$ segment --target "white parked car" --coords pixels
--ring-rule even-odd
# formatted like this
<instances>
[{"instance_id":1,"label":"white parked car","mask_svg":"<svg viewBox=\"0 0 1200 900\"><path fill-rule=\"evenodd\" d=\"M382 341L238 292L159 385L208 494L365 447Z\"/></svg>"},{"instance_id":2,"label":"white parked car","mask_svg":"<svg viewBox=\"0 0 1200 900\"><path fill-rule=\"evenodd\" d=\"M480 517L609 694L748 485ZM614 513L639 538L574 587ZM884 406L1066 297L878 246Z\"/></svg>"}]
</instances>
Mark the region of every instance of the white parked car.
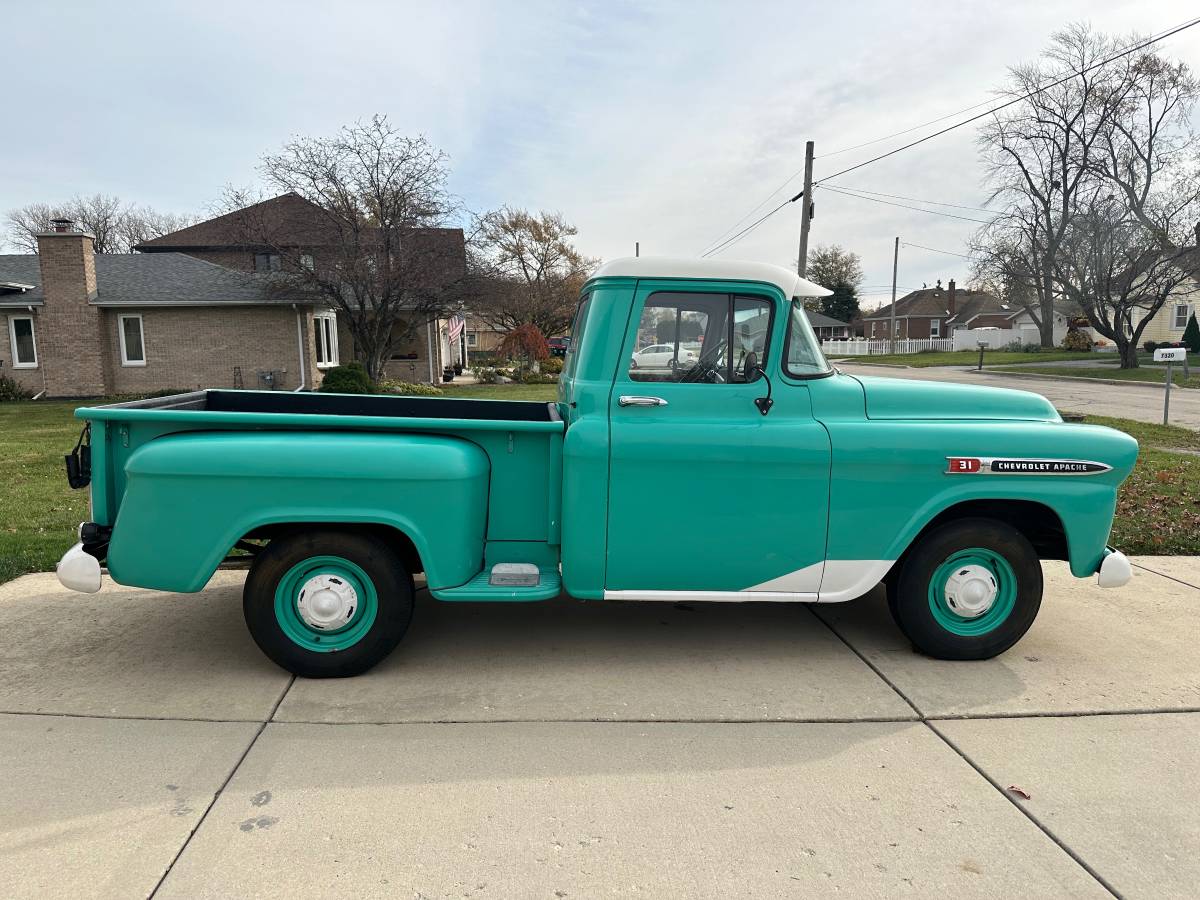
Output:
<instances>
[{"instance_id":1,"label":"white parked car","mask_svg":"<svg viewBox=\"0 0 1200 900\"><path fill-rule=\"evenodd\" d=\"M632 368L657 369L667 369L676 367L689 368L695 365L697 360L696 351L680 346L676 364L676 348L674 344L657 344L648 346L634 353L632 359Z\"/></svg>"}]
</instances>

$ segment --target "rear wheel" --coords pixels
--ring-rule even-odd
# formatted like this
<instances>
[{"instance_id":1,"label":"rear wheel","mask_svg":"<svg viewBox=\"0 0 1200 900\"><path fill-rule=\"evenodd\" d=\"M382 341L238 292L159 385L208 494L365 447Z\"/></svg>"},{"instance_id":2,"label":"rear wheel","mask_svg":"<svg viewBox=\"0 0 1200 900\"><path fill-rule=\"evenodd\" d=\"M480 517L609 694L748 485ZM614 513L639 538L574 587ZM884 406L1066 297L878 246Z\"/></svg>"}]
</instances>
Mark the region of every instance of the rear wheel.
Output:
<instances>
[{"instance_id":1,"label":"rear wheel","mask_svg":"<svg viewBox=\"0 0 1200 900\"><path fill-rule=\"evenodd\" d=\"M1021 533L1001 521L980 518L952 521L927 534L906 558L893 591L889 592L889 606L897 624L918 651L936 658L954 660L985 659L998 655L1013 646L1031 626L1039 610L1043 588L1041 567L1035 549Z\"/></svg>"},{"instance_id":2,"label":"rear wheel","mask_svg":"<svg viewBox=\"0 0 1200 900\"><path fill-rule=\"evenodd\" d=\"M321 530L276 538L256 557L245 583L242 607L251 635L265 654L281 667L304 677L341 677L362 673L384 659L402 638L412 617L413 589L411 578L387 543L371 535L329 530Z\"/></svg>"}]
</instances>

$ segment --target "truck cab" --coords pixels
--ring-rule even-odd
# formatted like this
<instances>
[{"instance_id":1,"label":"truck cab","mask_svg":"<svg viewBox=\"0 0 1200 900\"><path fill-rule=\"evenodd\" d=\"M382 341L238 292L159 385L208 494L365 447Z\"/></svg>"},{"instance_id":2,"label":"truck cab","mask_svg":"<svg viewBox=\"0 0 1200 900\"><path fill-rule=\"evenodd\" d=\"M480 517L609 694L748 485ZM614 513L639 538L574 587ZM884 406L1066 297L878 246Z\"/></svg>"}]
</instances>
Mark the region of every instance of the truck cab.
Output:
<instances>
[{"instance_id":1,"label":"truck cab","mask_svg":"<svg viewBox=\"0 0 1200 900\"><path fill-rule=\"evenodd\" d=\"M582 289L555 403L210 391L77 412L90 423L94 520L58 570L69 587L97 589L102 561L121 584L198 591L234 546L254 555L244 594L247 623L259 646L286 669L312 676L354 674L382 659L402 637L412 612L413 575L424 572L432 596L445 601L530 601L567 593L581 600L829 602L851 601L884 583L895 622L920 652L948 659L984 659L1009 649L1032 624L1042 599L1041 559L1067 559L1073 573L1114 587L1129 580L1129 562L1107 544L1118 488L1136 462L1137 442L1112 429L1065 423L1046 399L1028 392L844 375L824 359L804 306L829 292L784 269L759 263L635 258L603 265Z\"/></svg>"}]
</instances>

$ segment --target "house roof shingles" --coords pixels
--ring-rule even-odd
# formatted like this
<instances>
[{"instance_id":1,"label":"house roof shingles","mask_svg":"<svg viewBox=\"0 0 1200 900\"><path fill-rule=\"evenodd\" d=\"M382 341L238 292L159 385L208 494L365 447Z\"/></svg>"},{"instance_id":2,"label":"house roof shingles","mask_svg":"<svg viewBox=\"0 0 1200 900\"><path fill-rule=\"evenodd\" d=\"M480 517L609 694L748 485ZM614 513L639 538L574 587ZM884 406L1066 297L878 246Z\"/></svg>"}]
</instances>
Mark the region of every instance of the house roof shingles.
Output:
<instances>
[{"instance_id":1,"label":"house roof shingles","mask_svg":"<svg viewBox=\"0 0 1200 900\"><path fill-rule=\"evenodd\" d=\"M828 327L832 328L843 327L849 327L848 323L837 320L818 311L805 310L807 317L814 328L819 327Z\"/></svg>"},{"instance_id":2,"label":"house roof shingles","mask_svg":"<svg viewBox=\"0 0 1200 900\"><path fill-rule=\"evenodd\" d=\"M151 254L98 254L95 258L97 290L93 303L103 306L212 305L282 304L310 302L271 288L272 276L244 273L213 264L182 253L155 253ZM10 281L36 285L33 289L22 292L0 293L0 306L39 306L44 304L38 256L30 254L0 256L0 282Z\"/></svg>"}]
</instances>

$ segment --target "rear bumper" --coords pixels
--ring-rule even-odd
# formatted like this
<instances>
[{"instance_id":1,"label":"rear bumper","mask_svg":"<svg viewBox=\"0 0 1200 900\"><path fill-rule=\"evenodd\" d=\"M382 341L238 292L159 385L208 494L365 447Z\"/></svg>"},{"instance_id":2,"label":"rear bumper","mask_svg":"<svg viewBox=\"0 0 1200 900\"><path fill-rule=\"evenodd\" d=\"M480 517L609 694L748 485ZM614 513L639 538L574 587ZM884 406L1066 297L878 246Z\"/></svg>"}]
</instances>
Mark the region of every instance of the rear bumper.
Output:
<instances>
[{"instance_id":1,"label":"rear bumper","mask_svg":"<svg viewBox=\"0 0 1200 900\"><path fill-rule=\"evenodd\" d=\"M1097 571L1097 582L1100 587L1107 588L1121 587L1129 582L1132 576L1131 564L1125 554L1109 547Z\"/></svg>"},{"instance_id":2,"label":"rear bumper","mask_svg":"<svg viewBox=\"0 0 1200 900\"><path fill-rule=\"evenodd\" d=\"M82 541L69 549L56 566L56 574L61 584L68 589L85 593L95 593L101 588L101 567L99 559L85 551Z\"/></svg>"}]
</instances>

